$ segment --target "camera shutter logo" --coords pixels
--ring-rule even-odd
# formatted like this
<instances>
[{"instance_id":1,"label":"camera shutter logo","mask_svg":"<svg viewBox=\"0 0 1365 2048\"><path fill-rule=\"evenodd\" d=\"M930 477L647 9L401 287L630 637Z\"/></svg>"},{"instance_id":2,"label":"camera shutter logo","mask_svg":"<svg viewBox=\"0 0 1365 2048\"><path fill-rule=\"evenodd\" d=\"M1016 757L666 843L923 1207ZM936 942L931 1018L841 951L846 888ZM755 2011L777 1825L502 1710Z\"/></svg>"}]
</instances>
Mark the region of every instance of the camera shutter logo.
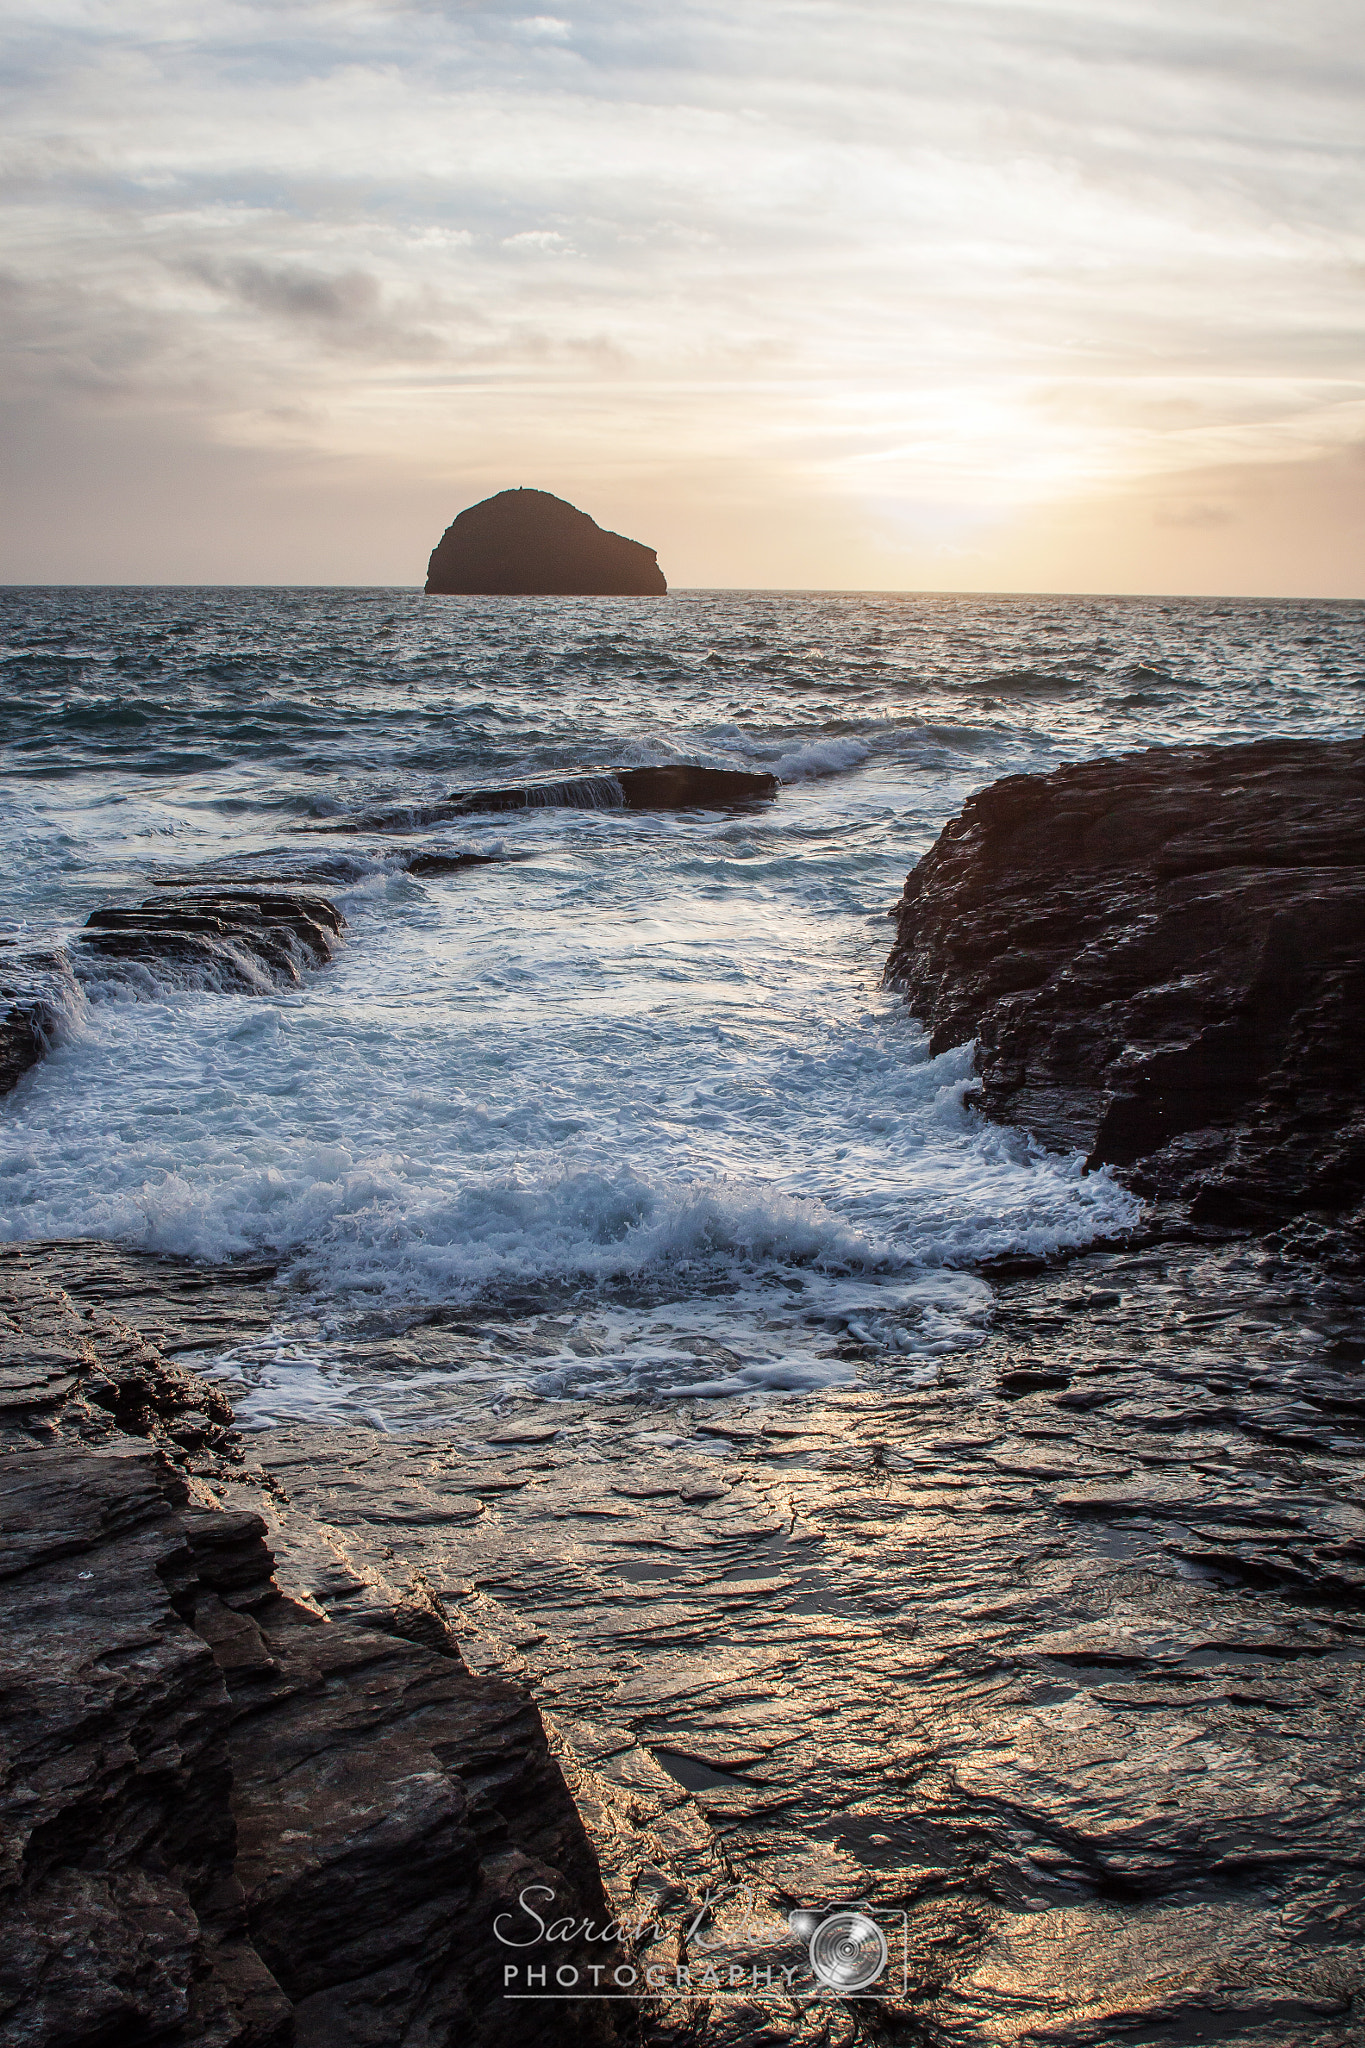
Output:
<instances>
[{"instance_id":1,"label":"camera shutter logo","mask_svg":"<svg viewBox=\"0 0 1365 2048\"><path fill-rule=\"evenodd\" d=\"M789 1922L795 1932L807 1941L811 1967L816 1978L834 1992L848 1995L867 1990L882 1976L888 1962L888 1946L882 1930L864 1913L854 1910L840 1910L821 1918L812 1913L792 1913Z\"/></svg>"}]
</instances>

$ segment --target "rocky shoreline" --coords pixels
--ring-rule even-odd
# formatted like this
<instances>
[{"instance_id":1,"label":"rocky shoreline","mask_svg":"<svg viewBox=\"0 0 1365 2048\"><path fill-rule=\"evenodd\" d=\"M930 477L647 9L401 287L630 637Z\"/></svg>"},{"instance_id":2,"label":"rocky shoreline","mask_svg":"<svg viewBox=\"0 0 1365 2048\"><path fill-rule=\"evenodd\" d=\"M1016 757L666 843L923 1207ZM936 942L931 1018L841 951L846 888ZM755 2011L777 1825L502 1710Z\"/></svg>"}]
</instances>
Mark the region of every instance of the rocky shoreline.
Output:
<instances>
[{"instance_id":1,"label":"rocky shoreline","mask_svg":"<svg viewBox=\"0 0 1365 2048\"><path fill-rule=\"evenodd\" d=\"M872 1359L859 1386L797 1401L535 1402L403 1435L293 1424L223 1445L214 1393L187 1370L153 1416L159 1450L110 1430L111 1336L155 1385L281 1311L268 1277L204 1272L93 1245L15 1248L2 1263L28 1443L3 1461L23 1541L56 1514L60 1550L4 1580L9 1645L22 1670L79 1679L86 1727L111 1735L89 1673L129 1673L120 1603L133 1601L134 1630L224 1663L215 1711L237 1787L239 1918L205 1925L202 1942L246 1941L293 2005L297 2040L370 2040L370 1991L432 2015L427 2039L454 2039L455 1959L430 1993L413 1985L404 1916L427 1881L485 2011L473 2038L512 2041L539 2006L503 2007L486 1941L501 1867L551 1866L558 1900L591 1893L593 1862L658 1996L623 2015L653 2043L852 2042L869 2015L852 2004L726 1990L730 1970L780 1973L801 1960L785 1925L792 1908L858 1898L904 1930L904 1987L875 2013L882 2038L965 2048L1142 2040L1356 2048L1365 2016L1358 1890L1365 1802L1365 1523L1365 1289L1232 1239L1088 1253L1061 1268L999 1281L991 1335L913 1392ZM402 1780L435 1740L444 1758L436 1805L414 1809L458 1837L460 1786L492 1784L492 1864L433 1872L401 1827L376 1846L371 1798L346 1791L357 1725ZM8 1821L55 1848L24 1882L82 1884L121 1865L123 1788L64 1768L39 1813L26 1802L38 1715L7 1683L29 1745L7 1801ZM31 1355L71 1316L99 1355L35 1407ZM64 1493L83 1466L134 1490L91 1538ZM356 1881L375 1967L359 1976L326 1899ZM273 1788L303 1744L323 1780L287 1809ZM554 2040L624 2014L587 2003L556 2008ZM573 1808L549 1798L540 1711ZM166 2039L218 2039L189 2009ZM54 1758L79 1747L61 1721L46 1725ZM40 2011L16 2039L63 2039ZM185 1997L212 1965L188 1947ZM193 1451L175 1443L187 1415L207 1439ZM88 1612L94 1586L106 1584L114 1618ZM159 1882L168 1851L140 1829ZM25 1950L0 1983L30 1982ZM361 1986L348 2007L327 1972ZM166 1730L142 1700L146 1740Z\"/></svg>"},{"instance_id":2,"label":"rocky shoreline","mask_svg":"<svg viewBox=\"0 0 1365 2048\"><path fill-rule=\"evenodd\" d=\"M423 2040L604 2042L615 2037L608 2007L505 2005L494 1921L530 1885L549 1889L578 1920L607 1921L597 1864L534 1707L521 1687L465 1665L436 1594L419 1577L359 1568L311 1529L304 1537L309 1580L325 1579L333 1612L277 1565L260 1507L279 1489L266 1468L244 1466L223 1395L167 1358L134 1325L51 1284L74 1248L52 1247L0 1257L0 1609L4 1776L0 1789L0 2031L12 2043L147 2041L252 2048ZM186 1293L202 1341L204 1277L157 1261L122 1261L126 1291L157 1300L163 1331ZM220 1292L247 1297L257 1282L236 1275ZM254 1319L250 1298L230 1302L230 1322ZM575 1945L551 1952L602 1959L606 1950Z\"/></svg>"},{"instance_id":3,"label":"rocky shoreline","mask_svg":"<svg viewBox=\"0 0 1365 2048\"><path fill-rule=\"evenodd\" d=\"M1365 747L1282 742L1135 756L997 784L970 802L909 879L889 968L942 1047L977 1035L983 1106L1128 1177L1153 1203L1131 1240L1064 1260L997 1263L989 1332L917 1387L869 1350L858 1385L796 1399L541 1400L528 1390L404 1434L291 1424L237 1437L214 1355L270 1328L287 1307L268 1265L202 1269L87 1242L0 1250L0 1405L8 1774L0 1807L0 2023L33 2047L121 2038L256 2044L641 2039L675 2048L888 2041L924 2048L1360 2047L1364 2041L1365 1279L1360 1266L1362 1068L1348 1026L1364 952ZM491 1919L530 1881L546 1884L576 1928L614 1916L649 2001L509 2001ZM877 2000L840 2000L811 1986L788 1914L856 1900L888 1930L893 1968ZM453 1333L417 1310L399 1338L406 1370L443 1362ZM548 1944L553 1966L601 1967L603 1947Z\"/></svg>"},{"instance_id":4,"label":"rocky shoreline","mask_svg":"<svg viewBox=\"0 0 1365 2048\"><path fill-rule=\"evenodd\" d=\"M1194 1221L1291 1232L1322 1256L1365 1264L1365 911L1365 743L1270 740L1240 747L1167 749L1068 766L1050 775L1005 777L971 799L908 878L886 973L930 1031L933 1052L975 1038L982 1108L1098 1165L1113 1164L1145 1198L1182 1205Z\"/></svg>"}]
</instances>

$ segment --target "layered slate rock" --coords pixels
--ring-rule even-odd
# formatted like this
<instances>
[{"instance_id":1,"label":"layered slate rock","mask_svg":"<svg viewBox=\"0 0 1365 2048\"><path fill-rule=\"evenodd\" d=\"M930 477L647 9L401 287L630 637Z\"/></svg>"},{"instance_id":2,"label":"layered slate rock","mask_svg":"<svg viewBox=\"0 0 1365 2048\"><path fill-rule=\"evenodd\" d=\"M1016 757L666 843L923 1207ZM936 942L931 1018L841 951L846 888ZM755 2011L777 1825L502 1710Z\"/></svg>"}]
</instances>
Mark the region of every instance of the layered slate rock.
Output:
<instances>
[{"instance_id":1,"label":"layered slate rock","mask_svg":"<svg viewBox=\"0 0 1365 2048\"><path fill-rule=\"evenodd\" d=\"M344 928L344 919L331 901L314 893L241 889L157 895L134 906L95 911L77 937L79 946L103 960L136 961L174 969L198 969L213 985L258 990L264 986L298 984L302 970L323 966L332 958Z\"/></svg>"},{"instance_id":2,"label":"layered slate rock","mask_svg":"<svg viewBox=\"0 0 1365 2048\"><path fill-rule=\"evenodd\" d=\"M341 943L346 921L332 901L310 890L253 887L241 885L168 891L131 905L96 910L72 941L71 950L0 957L0 1027L0 1096L9 1091L45 1054L86 992L97 994L108 979L143 981L155 987L195 987L255 995L298 984L303 973L329 963Z\"/></svg>"},{"instance_id":3,"label":"layered slate rock","mask_svg":"<svg viewBox=\"0 0 1365 2048\"><path fill-rule=\"evenodd\" d=\"M1339 1247L1362 1244L1360 1206L1365 1196L1365 742L1282 741L1235 747L1163 749L999 781L969 800L907 880L886 975L929 1028L933 1052L976 1038L982 1104L991 1116L1029 1127L1051 1145L1085 1150L1090 1166L1113 1165L1144 1195L1191 1202L1196 1220L1266 1228L1302 1217L1301 1231L1330 1225Z\"/></svg>"},{"instance_id":4,"label":"layered slate rock","mask_svg":"<svg viewBox=\"0 0 1365 2048\"><path fill-rule=\"evenodd\" d=\"M464 510L446 530L429 559L427 594L663 595L668 589L653 549L598 526L590 516L549 493L532 489L507 490Z\"/></svg>"},{"instance_id":5,"label":"layered slate rock","mask_svg":"<svg viewBox=\"0 0 1365 2048\"><path fill-rule=\"evenodd\" d=\"M101 1301L85 1305L45 1277L41 1256L31 1259L22 1247L0 1247L0 1445L25 1448L67 1441L105 1449L127 1434L158 1444L189 1469L201 1468L205 1458L230 1449L232 1410L221 1390L199 1375L167 1360L155 1344ZM62 1269L81 1265L81 1246L63 1249Z\"/></svg>"},{"instance_id":6,"label":"layered slate rock","mask_svg":"<svg viewBox=\"0 0 1365 2048\"><path fill-rule=\"evenodd\" d=\"M169 1418L184 1412L193 1376L159 1362L164 1388L146 1403L153 1442L137 1441L100 1405L99 1384L117 1379L128 1342L141 1346L144 1377L155 1354L137 1332L49 1284L42 1254L4 1260L0 1408L0 2034L18 2048L97 2048L148 2040L183 2048L371 2048L381 2043L607 2043L612 2007L505 2002L505 1955L492 1924L532 1884L578 1922L607 1918L597 1868L536 1711L516 1684L468 1670L433 1596L348 1567L334 1546L296 1530L296 1547L348 1617L331 1621L309 1593L282 1589L255 1507L220 1508L222 1461L201 1462L199 1480ZM600 1938L522 1952L521 1961L611 1960ZM238 1489L252 1501L265 1475L238 1469ZM158 1262L149 1262L141 1294L154 1313ZM83 1247L51 1247L47 1253L80 1266Z\"/></svg>"},{"instance_id":7,"label":"layered slate rock","mask_svg":"<svg viewBox=\"0 0 1365 2048\"><path fill-rule=\"evenodd\" d=\"M8 2042L33 2044L147 2040L241 2048L286 2048L291 2006L247 1937L244 1894L234 1876L235 1838L226 1738L232 1715L224 1680L207 1643L180 1618L174 1596L199 1583L182 1519L186 1486L150 1448L128 1447L124 1455L96 1455L79 1448L0 1452L3 1522L0 1526L0 1756L0 2030Z\"/></svg>"}]
</instances>

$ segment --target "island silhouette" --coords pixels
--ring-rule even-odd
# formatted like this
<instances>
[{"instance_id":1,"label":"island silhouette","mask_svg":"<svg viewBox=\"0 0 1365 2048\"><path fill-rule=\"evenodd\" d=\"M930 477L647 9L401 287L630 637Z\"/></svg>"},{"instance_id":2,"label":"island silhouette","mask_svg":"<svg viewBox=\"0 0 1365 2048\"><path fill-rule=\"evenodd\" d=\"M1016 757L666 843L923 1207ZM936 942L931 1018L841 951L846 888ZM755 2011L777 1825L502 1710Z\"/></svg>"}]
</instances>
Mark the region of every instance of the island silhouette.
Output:
<instances>
[{"instance_id":1,"label":"island silhouette","mask_svg":"<svg viewBox=\"0 0 1365 2048\"><path fill-rule=\"evenodd\" d=\"M503 491L462 511L443 534L429 560L426 594L662 595L668 588L653 549L601 527L587 514L549 492L519 487Z\"/></svg>"}]
</instances>

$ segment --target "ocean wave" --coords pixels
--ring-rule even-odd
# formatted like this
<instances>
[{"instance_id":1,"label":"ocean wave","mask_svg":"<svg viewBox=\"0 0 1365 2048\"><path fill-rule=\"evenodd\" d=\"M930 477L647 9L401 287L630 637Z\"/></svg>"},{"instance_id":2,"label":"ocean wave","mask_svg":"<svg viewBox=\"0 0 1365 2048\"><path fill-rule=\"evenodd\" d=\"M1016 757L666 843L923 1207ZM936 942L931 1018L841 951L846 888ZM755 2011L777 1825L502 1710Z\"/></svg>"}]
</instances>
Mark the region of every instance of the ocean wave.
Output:
<instances>
[{"instance_id":1,"label":"ocean wave","mask_svg":"<svg viewBox=\"0 0 1365 2048\"><path fill-rule=\"evenodd\" d=\"M773 772L785 783L814 779L840 774L858 766L869 759L873 751L871 744L859 738L845 737L813 741L784 753L770 763Z\"/></svg>"}]
</instances>

